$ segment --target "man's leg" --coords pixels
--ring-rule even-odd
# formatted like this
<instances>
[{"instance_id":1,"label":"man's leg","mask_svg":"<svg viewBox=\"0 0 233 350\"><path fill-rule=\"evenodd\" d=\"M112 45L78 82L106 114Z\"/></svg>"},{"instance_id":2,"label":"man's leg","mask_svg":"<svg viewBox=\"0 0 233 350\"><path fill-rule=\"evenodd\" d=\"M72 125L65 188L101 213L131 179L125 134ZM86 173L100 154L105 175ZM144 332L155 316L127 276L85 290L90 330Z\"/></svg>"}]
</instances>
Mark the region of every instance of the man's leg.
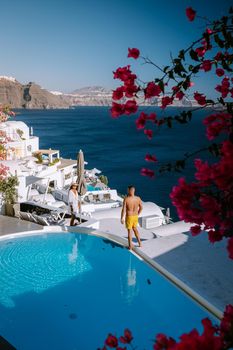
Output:
<instances>
[{"instance_id":1,"label":"man's leg","mask_svg":"<svg viewBox=\"0 0 233 350\"><path fill-rule=\"evenodd\" d=\"M142 246L139 233L137 229L137 227L133 227L133 230L136 238L138 242L140 248Z\"/></svg>"},{"instance_id":2,"label":"man's leg","mask_svg":"<svg viewBox=\"0 0 233 350\"><path fill-rule=\"evenodd\" d=\"M132 238L131 229L127 229L128 233L128 242L129 248L131 251L132 247Z\"/></svg>"}]
</instances>

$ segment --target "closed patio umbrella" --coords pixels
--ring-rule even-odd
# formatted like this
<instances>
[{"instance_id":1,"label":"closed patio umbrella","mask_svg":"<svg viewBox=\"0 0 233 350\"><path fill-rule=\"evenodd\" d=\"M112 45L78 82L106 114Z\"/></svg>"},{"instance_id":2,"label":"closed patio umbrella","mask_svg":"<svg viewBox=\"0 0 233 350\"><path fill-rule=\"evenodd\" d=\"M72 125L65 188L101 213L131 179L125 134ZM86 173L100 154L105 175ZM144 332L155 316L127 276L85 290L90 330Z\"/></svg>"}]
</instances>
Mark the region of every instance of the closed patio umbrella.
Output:
<instances>
[{"instance_id":1,"label":"closed patio umbrella","mask_svg":"<svg viewBox=\"0 0 233 350\"><path fill-rule=\"evenodd\" d=\"M82 150L80 150L77 157L77 178L78 192L81 196L85 194L87 190L86 189L86 182L84 176L84 156Z\"/></svg>"}]
</instances>

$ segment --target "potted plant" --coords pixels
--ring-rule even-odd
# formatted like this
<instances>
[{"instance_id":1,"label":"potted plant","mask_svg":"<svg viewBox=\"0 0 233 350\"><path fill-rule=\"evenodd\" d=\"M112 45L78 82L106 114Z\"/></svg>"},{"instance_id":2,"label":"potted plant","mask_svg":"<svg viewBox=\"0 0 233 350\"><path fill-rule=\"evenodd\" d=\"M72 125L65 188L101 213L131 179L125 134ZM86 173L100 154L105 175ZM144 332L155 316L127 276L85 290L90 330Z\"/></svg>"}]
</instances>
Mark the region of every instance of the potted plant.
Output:
<instances>
[{"instance_id":1,"label":"potted plant","mask_svg":"<svg viewBox=\"0 0 233 350\"><path fill-rule=\"evenodd\" d=\"M5 215L10 216L14 216L14 208L13 206L16 200L17 196L17 189L18 181L17 176L11 176L1 180L0 185L0 192L2 196L2 200L4 201L5 205Z\"/></svg>"},{"instance_id":2,"label":"potted plant","mask_svg":"<svg viewBox=\"0 0 233 350\"><path fill-rule=\"evenodd\" d=\"M103 175L100 175L99 178L100 181L107 186L108 184L108 180L107 176Z\"/></svg>"}]
</instances>

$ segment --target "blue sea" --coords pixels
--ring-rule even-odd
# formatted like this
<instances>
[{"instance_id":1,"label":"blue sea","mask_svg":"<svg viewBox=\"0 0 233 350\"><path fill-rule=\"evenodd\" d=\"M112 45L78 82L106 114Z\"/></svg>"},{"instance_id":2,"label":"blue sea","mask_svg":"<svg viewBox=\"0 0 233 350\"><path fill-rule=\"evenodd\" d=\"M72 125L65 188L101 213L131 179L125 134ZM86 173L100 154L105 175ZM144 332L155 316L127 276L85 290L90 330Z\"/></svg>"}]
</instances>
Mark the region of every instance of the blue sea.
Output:
<instances>
[{"instance_id":1,"label":"blue sea","mask_svg":"<svg viewBox=\"0 0 233 350\"><path fill-rule=\"evenodd\" d=\"M166 125L160 128L152 140L148 140L142 131L137 130L135 124L136 116L124 116L114 120L110 115L108 107L80 107L69 110L22 110L17 112L16 120L23 121L33 128L35 135L40 137L40 148L60 149L61 157L76 159L77 152L82 149L89 168L98 168L108 177L110 186L117 189L120 193L124 194L129 183L135 185L137 193L145 201L152 201L163 207L170 207L174 217L175 213L168 195L180 176L184 176L191 180L193 170L192 159L183 173L170 173L158 174L152 179L140 175L140 169L144 167L151 167L151 163L145 162L144 158L147 153L155 154L161 163L181 159L185 152L191 152L203 147L207 144L204 127L202 123L203 116L210 114L209 110L202 110L195 113L192 120L189 124L175 124L171 130ZM168 108L165 113L159 108L146 107L146 112L154 111L159 115L173 115L179 112L180 108Z\"/></svg>"}]
</instances>

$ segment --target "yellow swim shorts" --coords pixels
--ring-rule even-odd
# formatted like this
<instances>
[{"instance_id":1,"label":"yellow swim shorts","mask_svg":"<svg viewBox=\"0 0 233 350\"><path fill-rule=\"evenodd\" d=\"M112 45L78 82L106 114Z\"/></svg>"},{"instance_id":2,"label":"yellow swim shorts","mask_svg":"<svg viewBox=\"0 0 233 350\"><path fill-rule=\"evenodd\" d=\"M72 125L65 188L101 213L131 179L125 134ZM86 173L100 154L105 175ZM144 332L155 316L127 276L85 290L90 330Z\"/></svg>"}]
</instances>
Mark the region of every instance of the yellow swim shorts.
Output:
<instances>
[{"instance_id":1,"label":"yellow swim shorts","mask_svg":"<svg viewBox=\"0 0 233 350\"><path fill-rule=\"evenodd\" d=\"M126 228L128 229L132 229L133 227L137 227L138 223L138 215L133 215L135 216L127 216L125 222Z\"/></svg>"}]
</instances>

